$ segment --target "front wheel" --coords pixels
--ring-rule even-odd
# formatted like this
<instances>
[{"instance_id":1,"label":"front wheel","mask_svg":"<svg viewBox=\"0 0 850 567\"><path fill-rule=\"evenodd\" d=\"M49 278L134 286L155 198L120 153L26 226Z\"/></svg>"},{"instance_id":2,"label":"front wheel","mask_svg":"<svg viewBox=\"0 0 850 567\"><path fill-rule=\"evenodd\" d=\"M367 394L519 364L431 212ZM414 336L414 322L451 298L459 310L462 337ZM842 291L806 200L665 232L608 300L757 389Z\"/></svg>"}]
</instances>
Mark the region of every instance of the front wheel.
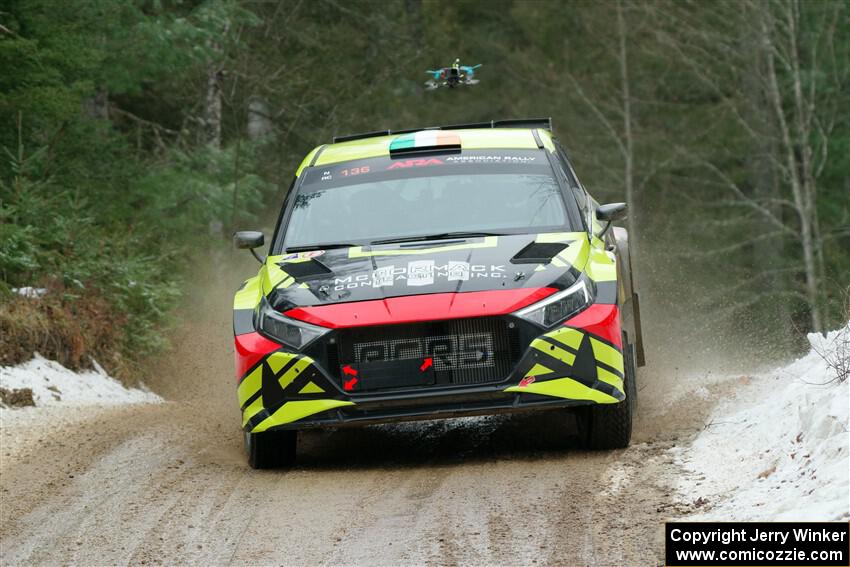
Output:
<instances>
[{"instance_id":1,"label":"front wheel","mask_svg":"<svg viewBox=\"0 0 850 567\"><path fill-rule=\"evenodd\" d=\"M258 433L244 433L245 446L250 466L255 469L274 469L291 467L295 462L297 439L297 431L282 430L278 431L269 431Z\"/></svg>"},{"instance_id":2,"label":"front wheel","mask_svg":"<svg viewBox=\"0 0 850 567\"><path fill-rule=\"evenodd\" d=\"M582 436L585 448L595 450L608 450L628 447L631 438L633 417L636 406L636 378L634 345L627 342L627 338L624 332L623 336L624 354L624 388L626 396L625 400L616 404L599 404L587 407L580 417L584 431Z\"/></svg>"}]
</instances>

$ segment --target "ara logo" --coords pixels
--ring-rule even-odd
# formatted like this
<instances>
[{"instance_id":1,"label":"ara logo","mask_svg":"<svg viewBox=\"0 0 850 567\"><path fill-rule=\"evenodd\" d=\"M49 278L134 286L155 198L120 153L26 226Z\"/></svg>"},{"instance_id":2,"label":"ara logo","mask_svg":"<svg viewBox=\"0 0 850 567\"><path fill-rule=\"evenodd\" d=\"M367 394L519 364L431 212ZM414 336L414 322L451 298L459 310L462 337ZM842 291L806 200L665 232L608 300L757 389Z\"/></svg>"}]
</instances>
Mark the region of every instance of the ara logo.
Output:
<instances>
[{"instance_id":1,"label":"ara logo","mask_svg":"<svg viewBox=\"0 0 850 567\"><path fill-rule=\"evenodd\" d=\"M441 159L433 158L425 159L421 158L416 159L411 159L395 162L388 167L388 170L404 168L418 167L434 165L441 165L444 163Z\"/></svg>"}]
</instances>

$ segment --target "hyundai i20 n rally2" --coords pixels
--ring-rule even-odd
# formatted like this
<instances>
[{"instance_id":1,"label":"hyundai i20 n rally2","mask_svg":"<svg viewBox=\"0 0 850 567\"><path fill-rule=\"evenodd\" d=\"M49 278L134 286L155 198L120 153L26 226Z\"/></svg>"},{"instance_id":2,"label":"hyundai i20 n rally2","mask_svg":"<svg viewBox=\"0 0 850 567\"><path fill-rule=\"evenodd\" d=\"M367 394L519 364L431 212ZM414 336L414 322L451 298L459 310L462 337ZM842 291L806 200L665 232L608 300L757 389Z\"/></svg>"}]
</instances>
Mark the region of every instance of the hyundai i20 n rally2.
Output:
<instances>
[{"instance_id":1,"label":"hyundai i20 n rally2","mask_svg":"<svg viewBox=\"0 0 850 567\"><path fill-rule=\"evenodd\" d=\"M635 367L644 363L637 295L632 281L627 232L610 224L625 217L625 204L598 205L578 179L564 151L552 135L550 120L514 120L396 132L387 131L339 138L310 152L298 169L269 246L258 274L244 282L233 300L237 389L249 462L255 468L285 467L294 463L298 429L538 410L574 411L585 447L600 449L624 447L629 444L635 401ZM252 250L264 245L262 232L237 232L236 246Z\"/></svg>"}]
</instances>

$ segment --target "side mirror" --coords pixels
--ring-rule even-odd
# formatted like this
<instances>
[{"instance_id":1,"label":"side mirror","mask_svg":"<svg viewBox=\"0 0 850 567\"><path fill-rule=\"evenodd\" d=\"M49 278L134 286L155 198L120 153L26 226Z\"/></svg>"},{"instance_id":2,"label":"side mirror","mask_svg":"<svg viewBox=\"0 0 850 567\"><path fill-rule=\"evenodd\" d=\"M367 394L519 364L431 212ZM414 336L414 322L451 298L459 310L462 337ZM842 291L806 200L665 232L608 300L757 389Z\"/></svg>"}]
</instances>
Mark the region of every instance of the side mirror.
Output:
<instances>
[{"instance_id":1,"label":"side mirror","mask_svg":"<svg viewBox=\"0 0 850 567\"><path fill-rule=\"evenodd\" d=\"M265 259L258 255L254 249L264 245L264 233L257 231L239 231L233 234L233 239L235 247L239 249L249 249L254 257L261 263L263 263Z\"/></svg>"},{"instance_id":2,"label":"side mirror","mask_svg":"<svg viewBox=\"0 0 850 567\"><path fill-rule=\"evenodd\" d=\"M627 204L620 202L601 205L596 208L596 219L606 223L604 227L597 236L600 239L604 237L613 222L625 219L627 216Z\"/></svg>"}]
</instances>

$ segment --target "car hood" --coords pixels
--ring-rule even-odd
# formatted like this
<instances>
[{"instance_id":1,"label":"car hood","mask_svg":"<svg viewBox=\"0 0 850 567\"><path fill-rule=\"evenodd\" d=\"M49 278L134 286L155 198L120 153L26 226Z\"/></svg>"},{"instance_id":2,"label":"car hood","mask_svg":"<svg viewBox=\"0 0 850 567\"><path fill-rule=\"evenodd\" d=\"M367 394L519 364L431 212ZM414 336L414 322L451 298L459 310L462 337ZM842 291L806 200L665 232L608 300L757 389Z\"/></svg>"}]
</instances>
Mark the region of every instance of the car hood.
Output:
<instances>
[{"instance_id":1,"label":"car hood","mask_svg":"<svg viewBox=\"0 0 850 567\"><path fill-rule=\"evenodd\" d=\"M314 306L427 294L504 290L526 290L530 293L545 287L560 289L570 286L583 270L588 258L589 247L586 232L521 234L320 250L268 257L261 272L262 290L276 310L284 311L297 307Z\"/></svg>"}]
</instances>

